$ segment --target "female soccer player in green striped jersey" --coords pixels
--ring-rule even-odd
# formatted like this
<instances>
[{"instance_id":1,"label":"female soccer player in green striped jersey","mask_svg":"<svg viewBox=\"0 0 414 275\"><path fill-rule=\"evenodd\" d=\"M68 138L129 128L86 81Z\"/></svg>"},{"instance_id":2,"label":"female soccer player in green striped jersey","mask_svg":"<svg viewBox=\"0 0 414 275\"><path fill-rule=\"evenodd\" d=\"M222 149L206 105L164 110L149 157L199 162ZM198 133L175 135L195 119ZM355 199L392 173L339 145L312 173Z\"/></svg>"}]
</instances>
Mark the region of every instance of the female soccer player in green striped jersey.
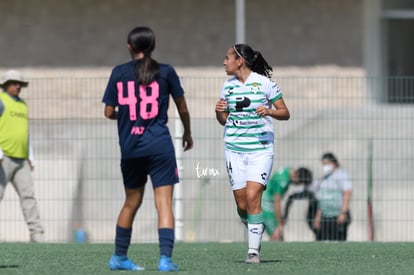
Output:
<instances>
[{"instance_id":1,"label":"female soccer player in green striped jersey","mask_svg":"<svg viewBox=\"0 0 414 275\"><path fill-rule=\"evenodd\" d=\"M237 207L237 211L242 221L248 228L248 255L245 263L260 263L259 253L261 241L264 229L263 216L261 205L262 194L270 176L273 163L273 154L274 134L273 119L280 120L288 120L291 115L282 97L281 91L278 85L270 79L272 70L260 52L255 51L247 44L238 44L228 49L225 57L224 65L227 75L234 76L224 83L220 99L217 103L215 108L217 120L224 128L225 155L227 170Z\"/></svg>"}]
</instances>

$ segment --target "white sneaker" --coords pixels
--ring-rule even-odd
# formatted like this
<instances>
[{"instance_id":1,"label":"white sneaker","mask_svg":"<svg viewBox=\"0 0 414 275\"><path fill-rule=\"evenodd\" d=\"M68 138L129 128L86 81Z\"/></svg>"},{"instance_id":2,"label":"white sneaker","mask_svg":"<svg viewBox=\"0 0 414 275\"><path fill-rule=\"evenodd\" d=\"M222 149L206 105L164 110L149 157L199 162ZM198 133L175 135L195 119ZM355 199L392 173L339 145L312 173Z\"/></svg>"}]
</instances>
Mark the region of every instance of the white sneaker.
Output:
<instances>
[{"instance_id":1,"label":"white sneaker","mask_svg":"<svg viewBox=\"0 0 414 275\"><path fill-rule=\"evenodd\" d=\"M247 259L246 257L245 263L252 264L258 264L260 263L260 259L259 255L254 253L250 253L249 255L248 253Z\"/></svg>"}]
</instances>

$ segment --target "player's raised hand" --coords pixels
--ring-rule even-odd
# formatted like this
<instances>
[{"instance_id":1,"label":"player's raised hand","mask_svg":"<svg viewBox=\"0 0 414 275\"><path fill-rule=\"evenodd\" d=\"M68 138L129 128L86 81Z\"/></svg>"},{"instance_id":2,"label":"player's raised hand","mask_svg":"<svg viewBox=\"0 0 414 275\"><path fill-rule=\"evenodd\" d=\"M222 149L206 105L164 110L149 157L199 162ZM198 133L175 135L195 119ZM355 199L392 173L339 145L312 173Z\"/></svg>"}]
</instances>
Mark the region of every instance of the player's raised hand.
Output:
<instances>
[{"instance_id":1,"label":"player's raised hand","mask_svg":"<svg viewBox=\"0 0 414 275\"><path fill-rule=\"evenodd\" d=\"M190 150L193 146L193 140L191 134L188 134L184 133L182 140L182 145L184 149L184 151Z\"/></svg>"},{"instance_id":2,"label":"player's raised hand","mask_svg":"<svg viewBox=\"0 0 414 275\"><path fill-rule=\"evenodd\" d=\"M220 99L216 104L216 109L215 107L216 112L227 112L228 108L227 103L225 99Z\"/></svg>"}]
</instances>

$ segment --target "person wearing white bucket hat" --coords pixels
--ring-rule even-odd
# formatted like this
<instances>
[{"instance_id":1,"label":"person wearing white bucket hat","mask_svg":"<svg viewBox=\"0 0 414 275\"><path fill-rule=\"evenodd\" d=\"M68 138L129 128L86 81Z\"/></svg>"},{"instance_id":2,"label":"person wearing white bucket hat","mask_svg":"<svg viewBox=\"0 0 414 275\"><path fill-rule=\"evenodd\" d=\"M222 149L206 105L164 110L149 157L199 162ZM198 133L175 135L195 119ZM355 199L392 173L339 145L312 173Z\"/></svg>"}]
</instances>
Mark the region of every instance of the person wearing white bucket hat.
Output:
<instances>
[{"instance_id":1,"label":"person wearing white bucket hat","mask_svg":"<svg viewBox=\"0 0 414 275\"><path fill-rule=\"evenodd\" d=\"M3 87L7 84L12 83L10 82L18 83L22 86L20 87L26 87L28 86L28 82L24 80L23 74L21 72L13 70L9 70L4 74L3 81L1 84L2 88Z\"/></svg>"},{"instance_id":2,"label":"person wearing white bucket hat","mask_svg":"<svg viewBox=\"0 0 414 275\"><path fill-rule=\"evenodd\" d=\"M40 217L37 202L34 196L34 187L31 172L34 168L33 156L29 140L28 109L26 104L19 96L22 88L28 86L28 82L24 80L23 74L15 70L11 70L6 72L0 85L4 91L0 93L0 202L2 199L8 182L12 183L19 197L23 215L30 231L30 240L33 242L39 242L43 241L44 229L40 222Z\"/></svg>"}]
</instances>

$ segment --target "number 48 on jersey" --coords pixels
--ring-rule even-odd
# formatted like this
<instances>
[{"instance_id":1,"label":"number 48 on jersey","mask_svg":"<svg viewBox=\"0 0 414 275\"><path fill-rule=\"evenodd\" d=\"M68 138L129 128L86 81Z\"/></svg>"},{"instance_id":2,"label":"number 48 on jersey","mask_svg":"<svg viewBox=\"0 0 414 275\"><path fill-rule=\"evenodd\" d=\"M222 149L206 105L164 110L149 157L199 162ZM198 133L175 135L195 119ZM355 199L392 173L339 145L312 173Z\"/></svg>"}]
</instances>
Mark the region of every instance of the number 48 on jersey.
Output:
<instances>
[{"instance_id":1,"label":"number 48 on jersey","mask_svg":"<svg viewBox=\"0 0 414 275\"><path fill-rule=\"evenodd\" d=\"M155 81L154 81L147 85L139 85L139 114L142 119L146 120L155 118L159 112L158 104L159 92L159 84ZM123 86L123 82L117 82L118 97L118 101L120 105L128 105L129 109L130 120L133 121L137 120L137 106L138 100L135 94L135 81L127 81L127 97L124 96Z\"/></svg>"}]
</instances>

